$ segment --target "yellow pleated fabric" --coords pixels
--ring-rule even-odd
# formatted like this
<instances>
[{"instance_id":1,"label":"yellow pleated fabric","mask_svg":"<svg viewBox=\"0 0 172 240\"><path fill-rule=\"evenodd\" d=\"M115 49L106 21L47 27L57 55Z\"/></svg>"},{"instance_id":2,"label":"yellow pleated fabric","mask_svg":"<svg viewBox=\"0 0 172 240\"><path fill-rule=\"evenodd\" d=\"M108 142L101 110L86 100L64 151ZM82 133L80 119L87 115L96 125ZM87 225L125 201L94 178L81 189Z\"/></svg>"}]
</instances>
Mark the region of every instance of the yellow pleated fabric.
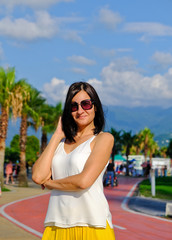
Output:
<instances>
[{"instance_id":1,"label":"yellow pleated fabric","mask_svg":"<svg viewBox=\"0 0 172 240\"><path fill-rule=\"evenodd\" d=\"M111 228L110 227L108 223L106 229L101 228L87 227L82 227L78 226L69 228L61 228L53 226L47 227L46 227L43 235L42 240L115 240L114 230Z\"/></svg>"}]
</instances>

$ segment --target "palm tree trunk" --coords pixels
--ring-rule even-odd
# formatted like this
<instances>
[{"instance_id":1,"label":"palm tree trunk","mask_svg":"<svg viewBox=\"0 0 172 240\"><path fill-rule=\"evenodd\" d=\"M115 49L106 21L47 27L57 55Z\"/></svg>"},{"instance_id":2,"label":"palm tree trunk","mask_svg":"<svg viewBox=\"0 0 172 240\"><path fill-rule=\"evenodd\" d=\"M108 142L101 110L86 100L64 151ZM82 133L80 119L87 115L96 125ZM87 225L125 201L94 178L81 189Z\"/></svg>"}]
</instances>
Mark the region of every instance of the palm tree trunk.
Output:
<instances>
[{"instance_id":1,"label":"palm tree trunk","mask_svg":"<svg viewBox=\"0 0 172 240\"><path fill-rule=\"evenodd\" d=\"M153 154L154 153L150 152L149 159L151 166L152 164L152 158Z\"/></svg>"},{"instance_id":2,"label":"palm tree trunk","mask_svg":"<svg viewBox=\"0 0 172 240\"><path fill-rule=\"evenodd\" d=\"M19 182L19 187L28 187L27 175L26 168L26 148L27 132L27 117L26 115L22 115L21 121L20 132L20 170L18 178Z\"/></svg>"},{"instance_id":3,"label":"palm tree trunk","mask_svg":"<svg viewBox=\"0 0 172 240\"><path fill-rule=\"evenodd\" d=\"M148 149L148 147L146 143L144 150L145 163L146 162L147 162Z\"/></svg>"},{"instance_id":4,"label":"palm tree trunk","mask_svg":"<svg viewBox=\"0 0 172 240\"><path fill-rule=\"evenodd\" d=\"M0 137L0 179L1 189L3 188L4 184L4 166L5 152L5 141L4 139Z\"/></svg>"},{"instance_id":5,"label":"palm tree trunk","mask_svg":"<svg viewBox=\"0 0 172 240\"><path fill-rule=\"evenodd\" d=\"M47 134L44 132L42 132L41 143L41 154L43 152L47 145L48 139L47 138Z\"/></svg>"},{"instance_id":6,"label":"palm tree trunk","mask_svg":"<svg viewBox=\"0 0 172 240\"><path fill-rule=\"evenodd\" d=\"M7 134L8 126L8 120L9 116L8 114L8 110L2 107L1 108L0 128L0 178L1 188L3 188L4 182L4 167L5 151L5 142Z\"/></svg>"},{"instance_id":7,"label":"palm tree trunk","mask_svg":"<svg viewBox=\"0 0 172 240\"><path fill-rule=\"evenodd\" d=\"M136 147L136 155L139 155L140 151L140 147Z\"/></svg>"},{"instance_id":8,"label":"palm tree trunk","mask_svg":"<svg viewBox=\"0 0 172 240\"><path fill-rule=\"evenodd\" d=\"M129 176L129 162L128 158L129 158L130 149L129 145L127 145L126 150L127 166L126 164L126 176Z\"/></svg>"}]
</instances>

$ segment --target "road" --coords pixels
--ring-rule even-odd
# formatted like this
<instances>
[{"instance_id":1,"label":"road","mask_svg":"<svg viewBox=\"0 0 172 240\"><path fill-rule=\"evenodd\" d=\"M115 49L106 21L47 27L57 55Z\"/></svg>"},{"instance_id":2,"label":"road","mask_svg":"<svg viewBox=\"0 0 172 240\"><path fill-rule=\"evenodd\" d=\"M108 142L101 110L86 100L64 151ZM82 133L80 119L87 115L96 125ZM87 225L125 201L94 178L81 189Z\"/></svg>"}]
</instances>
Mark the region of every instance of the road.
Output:
<instances>
[{"instance_id":1,"label":"road","mask_svg":"<svg viewBox=\"0 0 172 240\"><path fill-rule=\"evenodd\" d=\"M134 213L127 208L126 202L126 198L133 188L133 186L141 179L137 178L125 177L119 177L119 186L114 188L109 187L105 188L105 194L109 203L110 209L112 214L112 218L114 226L114 230L116 238L116 240L146 240L172 240L172 221L168 221L161 218L157 218L148 216L138 213ZM41 238L42 233L44 229L43 223L47 209L49 198L49 193L46 194L21 200L14 202L8 204L3 206L3 215L10 220L26 230Z\"/></svg>"}]
</instances>

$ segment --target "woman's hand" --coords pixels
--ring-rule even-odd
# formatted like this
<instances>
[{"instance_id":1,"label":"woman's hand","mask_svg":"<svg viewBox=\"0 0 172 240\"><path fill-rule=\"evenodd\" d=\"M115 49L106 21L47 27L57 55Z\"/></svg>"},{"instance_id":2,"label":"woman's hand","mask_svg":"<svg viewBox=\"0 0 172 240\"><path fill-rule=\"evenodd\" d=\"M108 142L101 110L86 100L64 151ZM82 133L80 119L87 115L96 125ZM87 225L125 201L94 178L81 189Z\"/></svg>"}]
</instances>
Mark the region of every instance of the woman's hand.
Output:
<instances>
[{"instance_id":1,"label":"woman's hand","mask_svg":"<svg viewBox=\"0 0 172 240\"><path fill-rule=\"evenodd\" d=\"M65 138L65 135L62 129L62 120L60 116L59 119L56 130L55 129L55 134L56 134L62 137L61 138L61 139Z\"/></svg>"},{"instance_id":2,"label":"woman's hand","mask_svg":"<svg viewBox=\"0 0 172 240\"><path fill-rule=\"evenodd\" d=\"M52 182L52 179L48 179L45 183L41 185L42 189L44 190L46 188L50 190L52 190L53 189L52 184L53 180Z\"/></svg>"},{"instance_id":3,"label":"woman's hand","mask_svg":"<svg viewBox=\"0 0 172 240\"><path fill-rule=\"evenodd\" d=\"M37 160L34 165L32 169L32 180L36 183L40 185L43 184L50 178L51 174L51 170L52 160L54 156L55 151L57 148L61 140L65 137L62 127L61 117L60 116L57 127L48 144L43 152ZM42 187L43 189L43 186Z\"/></svg>"}]
</instances>

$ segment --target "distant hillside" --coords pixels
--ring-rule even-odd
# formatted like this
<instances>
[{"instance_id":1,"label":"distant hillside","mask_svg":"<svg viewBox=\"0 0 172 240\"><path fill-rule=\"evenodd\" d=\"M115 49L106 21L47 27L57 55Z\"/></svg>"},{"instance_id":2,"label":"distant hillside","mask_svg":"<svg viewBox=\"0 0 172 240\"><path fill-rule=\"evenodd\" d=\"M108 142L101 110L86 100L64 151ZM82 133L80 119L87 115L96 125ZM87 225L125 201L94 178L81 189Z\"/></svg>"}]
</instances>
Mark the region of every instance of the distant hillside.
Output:
<instances>
[{"instance_id":1,"label":"distant hillside","mask_svg":"<svg viewBox=\"0 0 172 240\"><path fill-rule=\"evenodd\" d=\"M120 130L130 131L131 130L134 134L147 127L151 129L155 136L155 139L161 147L163 145L168 145L168 141L172 136L172 108L164 109L160 107L139 107L131 108L115 106L113 107L111 106L107 108L105 106L106 126L106 130L110 130L111 128L112 127L119 131Z\"/></svg>"},{"instance_id":2,"label":"distant hillside","mask_svg":"<svg viewBox=\"0 0 172 240\"><path fill-rule=\"evenodd\" d=\"M141 107L129 108L125 107L115 106L114 107L110 106L111 107L104 107L104 109L106 120L106 130L109 131L112 127L119 131L119 130L124 129L122 130L128 131L132 130L133 134L137 133L146 127L150 128L155 135L156 142L157 140L160 145L167 145L170 138L172 138L172 108L165 109L158 107ZM10 121L9 123L8 137L5 145L9 146L10 142L15 134L19 134L20 120L18 120L15 125ZM40 129L36 134L33 129L29 128L28 131L28 135L36 135L40 140L41 134Z\"/></svg>"},{"instance_id":3,"label":"distant hillside","mask_svg":"<svg viewBox=\"0 0 172 240\"><path fill-rule=\"evenodd\" d=\"M113 107L109 106L111 107L105 108L105 114L107 119L107 123L106 128L108 129L112 127L119 130L123 129L127 131L131 130L135 133L146 127L149 127L156 135L166 133L172 132L172 108L165 109L158 107L139 107L131 108L115 106Z\"/></svg>"},{"instance_id":4,"label":"distant hillside","mask_svg":"<svg viewBox=\"0 0 172 240\"><path fill-rule=\"evenodd\" d=\"M161 134L157 136L154 137L156 138L154 138L156 142L157 142L160 147L164 146L168 146L169 144L170 139L172 139L172 133L168 133L170 134Z\"/></svg>"}]
</instances>

